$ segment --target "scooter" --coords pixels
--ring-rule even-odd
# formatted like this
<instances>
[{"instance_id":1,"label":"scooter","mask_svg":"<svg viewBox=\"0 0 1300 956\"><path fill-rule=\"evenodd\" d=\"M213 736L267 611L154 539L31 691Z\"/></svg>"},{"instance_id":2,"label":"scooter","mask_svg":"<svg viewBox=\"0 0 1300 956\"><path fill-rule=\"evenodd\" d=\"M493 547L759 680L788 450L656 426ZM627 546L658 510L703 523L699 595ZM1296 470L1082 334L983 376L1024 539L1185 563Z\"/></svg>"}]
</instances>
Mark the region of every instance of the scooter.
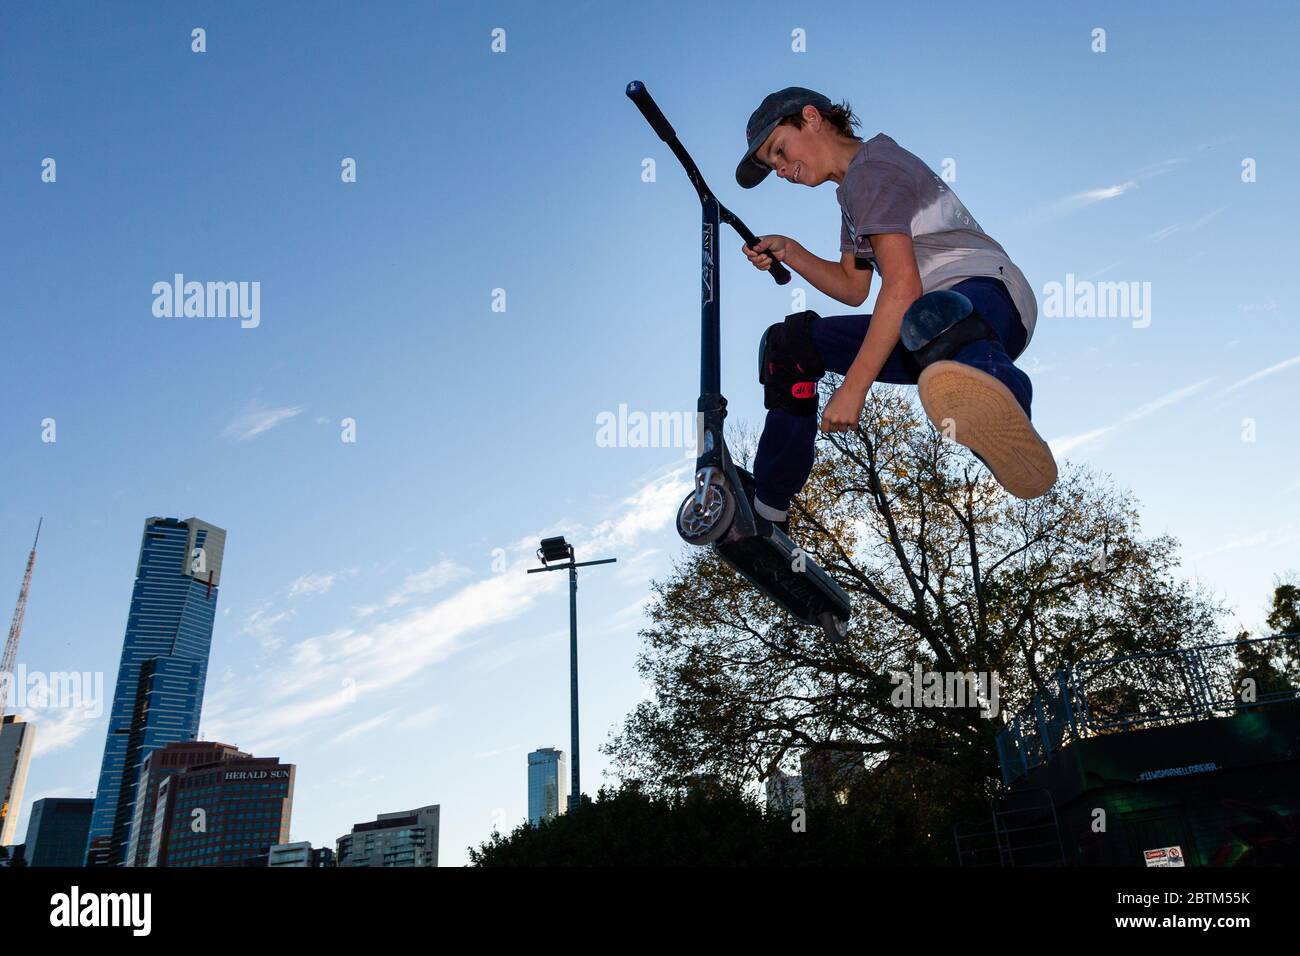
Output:
<instances>
[{"instance_id":1,"label":"scooter","mask_svg":"<svg viewBox=\"0 0 1300 956\"><path fill-rule=\"evenodd\" d=\"M719 557L800 622L820 628L831 644L845 640L852 608L849 597L839 585L775 525L757 519L752 508L753 477L734 464L723 435L727 401L720 391L720 298L717 244L721 222L731 225L751 249L759 243L758 238L712 194L700 171L642 82L632 80L625 92L681 163L702 202L702 288L701 391L697 404L700 450L696 463L695 488L681 504L676 522L679 535L690 545L711 546ZM789 283L791 275L780 262L773 262L770 273L779 286Z\"/></svg>"}]
</instances>

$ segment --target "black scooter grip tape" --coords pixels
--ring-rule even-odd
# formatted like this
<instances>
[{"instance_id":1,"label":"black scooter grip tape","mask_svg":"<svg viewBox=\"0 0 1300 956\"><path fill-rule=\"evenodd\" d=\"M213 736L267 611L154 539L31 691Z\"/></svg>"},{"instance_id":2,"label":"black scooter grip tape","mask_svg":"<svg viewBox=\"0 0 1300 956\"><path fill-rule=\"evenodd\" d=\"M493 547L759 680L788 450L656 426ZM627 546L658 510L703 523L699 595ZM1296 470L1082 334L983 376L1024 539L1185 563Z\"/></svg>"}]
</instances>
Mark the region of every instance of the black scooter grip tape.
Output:
<instances>
[{"instance_id":1,"label":"black scooter grip tape","mask_svg":"<svg viewBox=\"0 0 1300 956\"><path fill-rule=\"evenodd\" d=\"M626 94L635 104L661 139L667 142L676 138L675 131L653 99L644 85L639 81L631 81L627 87Z\"/></svg>"}]
</instances>

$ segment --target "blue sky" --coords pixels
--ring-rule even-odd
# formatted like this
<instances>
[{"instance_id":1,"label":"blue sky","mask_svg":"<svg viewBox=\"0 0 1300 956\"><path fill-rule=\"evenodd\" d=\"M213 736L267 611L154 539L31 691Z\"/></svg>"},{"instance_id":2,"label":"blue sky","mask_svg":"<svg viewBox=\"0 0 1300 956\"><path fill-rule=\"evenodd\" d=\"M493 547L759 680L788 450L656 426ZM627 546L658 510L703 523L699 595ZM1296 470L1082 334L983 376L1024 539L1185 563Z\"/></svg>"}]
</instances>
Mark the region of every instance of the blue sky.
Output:
<instances>
[{"instance_id":1,"label":"blue sky","mask_svg":"<svg viewBox=\"0 0 1300 956\"><path fill-rule=\"evenodd\" d=\"M774 180L745 192L732 179L749 113L772 89L801 84L853 103L866 138L883 130L936 169L955 160L954 191L1039 290L1067 279L1150 283L1150 320L1042 316L1023 363L1035 381L1034 422L1062 457L1096 466L1139 497L1144 532L1181 538L1184 575L1214 588L1245 626L1259 626L1273 575L1299 566L1296 286L1292 262L1297 142L1292 6L1106 4L740 5L174 3L6 5L0 17L6 135L0 140L5 360L0 386L0 587L16 589L38 515L46 520L19 660L33 671L101 671L113 687L143 519L198 516L229 530L202 735L298 765L292 836L326 844L376 813L442 804L441 862L526 816L526 752L569 743L565 575L525 575L540 536L567 533L583 558L619 558L582 576L580 594L584 790L595 791L606 763L596 748L645 692L633 667L648 586L683 548L671 525L691 469L682 448L601 447L596 431L602 412L693 412L698 379L698 201L673 159L622 93L629 79L645 81L720 196L757 232L791 235L822 257L838 257L839 214L832 183L813 191ZM790 292L748 267L731 232L723 242L724 389L736 424L761 425L762 399L752 366L760 332L790 310ZM107 720L43 711L19 826L39 796L92 794ZM193 280L260 282L260 321L154 317L152 286L178 272ZM808 307L827 315L851 311L808 288ZM192 28L207 29L207 53L190 52ZM344 158L356 159L357 182L340 182ZM40 181L44 158L57 161L57 182ZM342 419L356 420L356 442L340 441ZM1095 27L1106 29L1106 53L1091 52ZM491 52L493 28L505 29L505 53ZM658 162L656 182L641 181L645 158ZM790 50L794 29L806 31L806 53ZM1258 181L1242 182L1244 159L1254 159Z\"/></svg>"}]
</instances>

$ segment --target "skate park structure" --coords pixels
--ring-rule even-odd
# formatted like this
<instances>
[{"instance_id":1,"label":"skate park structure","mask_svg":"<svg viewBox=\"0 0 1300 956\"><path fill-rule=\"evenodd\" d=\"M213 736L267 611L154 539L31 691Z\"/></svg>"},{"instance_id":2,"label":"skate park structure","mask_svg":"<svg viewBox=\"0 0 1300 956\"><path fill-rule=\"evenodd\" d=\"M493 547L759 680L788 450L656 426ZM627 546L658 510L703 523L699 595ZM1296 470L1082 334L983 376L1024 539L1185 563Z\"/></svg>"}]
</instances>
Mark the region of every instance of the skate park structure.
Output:
<instances>
[{"instance_id":1,"label":"skate park structure","mask_svg":"<svg viewBox=\"0 0 1300 956\"><path fill-rule=\"evenodd\" d=\"M1288 654L1293 662L1300 647L1300 635L1277 636L1105 659L1058 671L997 737L1004 788L984 820L961 824L954 830L961 865L1243 866L1300 864L1300 691L1282 669L1244 668L1239 652Z\"/></svg>"}]
</instances>

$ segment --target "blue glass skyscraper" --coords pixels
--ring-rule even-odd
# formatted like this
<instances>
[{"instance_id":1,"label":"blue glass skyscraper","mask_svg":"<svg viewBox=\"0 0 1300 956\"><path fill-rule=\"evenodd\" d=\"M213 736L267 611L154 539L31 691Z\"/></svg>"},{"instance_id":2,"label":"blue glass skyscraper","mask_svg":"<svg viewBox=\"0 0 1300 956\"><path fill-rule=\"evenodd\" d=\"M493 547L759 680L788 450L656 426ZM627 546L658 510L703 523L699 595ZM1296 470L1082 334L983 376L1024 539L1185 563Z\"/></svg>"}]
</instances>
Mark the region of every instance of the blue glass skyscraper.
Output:
<instances>
[{"instance_id":1,"label":"blue glass skyscraper","mask_svg":"<svg viewBox=\"0 0 1300 956\"><path fill-rule=\"evenodd\" d=\"M565 768L566 762L564 753L554 748L541 748L528 754L528 811L530 823L536 826L543 820L554 817L566 809L569 787Z\"/></svg>"},{"instance_id":2,"label":"blue glass skyscraper","mask_svg":"<svg viewBox=\"0 0 1300 956\"><path fill-rule=\"evenodd\" d=\"M226 534L224 530L193 517L185 520L152 517L145 524L87 846L87 865L124 865L129 844L140 772L146 755L170 743L197 739Z\"/></svg>"}]
</instances>

